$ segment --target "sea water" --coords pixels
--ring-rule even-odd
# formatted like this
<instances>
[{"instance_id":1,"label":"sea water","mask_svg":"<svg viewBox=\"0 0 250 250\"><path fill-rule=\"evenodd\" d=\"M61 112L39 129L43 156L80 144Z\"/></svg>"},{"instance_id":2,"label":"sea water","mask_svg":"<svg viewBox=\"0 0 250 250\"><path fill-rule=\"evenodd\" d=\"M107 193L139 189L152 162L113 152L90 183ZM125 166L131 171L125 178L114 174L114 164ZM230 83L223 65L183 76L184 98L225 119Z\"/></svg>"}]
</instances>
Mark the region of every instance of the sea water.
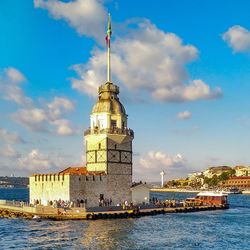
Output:
<instances>
[{"instance_id":1,"label":"sea water","mask_svg":"<svg viewBox=\"0 0 250 250\"><path fill-rule=\"evenodd\" d=\"M250 249L250 195L229 195L230 209L226 210L208 211L182 214L169 214L143 217L134 219L118 219L87 221L52 221L48 220L36 221L21 219L0 219L0 249L109 249L225 249ZM0 199L19 200L28 201L28 189L0 189ZM195 194L153 193L150 195L162 199L180 199L193 196Z\"/></svg>"}]
</instances>

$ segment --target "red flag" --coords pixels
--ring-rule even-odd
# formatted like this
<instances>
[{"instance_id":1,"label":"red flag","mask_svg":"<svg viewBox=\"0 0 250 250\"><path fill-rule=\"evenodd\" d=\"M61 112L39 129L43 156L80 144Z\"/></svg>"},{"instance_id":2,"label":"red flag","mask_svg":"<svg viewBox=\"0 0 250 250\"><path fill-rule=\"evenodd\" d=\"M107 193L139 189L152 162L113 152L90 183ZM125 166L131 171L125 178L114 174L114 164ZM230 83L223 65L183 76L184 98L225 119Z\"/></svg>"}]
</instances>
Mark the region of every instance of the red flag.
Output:
<instances>
[{"instance_id":1,"label":"red flag","mask_svg":"<svg viewBox=\"0 0 250 250\"><path fill-rule=\"evenodd\" d=\"M110 39L109 34L108 36L107 34L105 38L107 47L110 48Z\"/></svg>"}]
</instances>

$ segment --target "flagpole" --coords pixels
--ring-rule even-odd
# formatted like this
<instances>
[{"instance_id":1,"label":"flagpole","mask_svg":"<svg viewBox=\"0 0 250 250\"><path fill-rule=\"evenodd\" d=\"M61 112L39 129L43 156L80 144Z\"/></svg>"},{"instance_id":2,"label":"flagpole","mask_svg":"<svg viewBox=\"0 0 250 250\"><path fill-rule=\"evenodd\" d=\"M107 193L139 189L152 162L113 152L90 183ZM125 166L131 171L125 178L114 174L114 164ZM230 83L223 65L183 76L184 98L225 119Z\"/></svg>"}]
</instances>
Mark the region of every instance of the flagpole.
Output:
<instances>
[{"instance_id":1,"label":"flagpole","mask_svg":"<svg viewBox=\"0 0 250 250\"><path fill-rule=\"evenodd\" d=\"M107 60L107 81L110 82L111 82L111 62L110 58L111 50L110 46L111 34L112 33L111 30L111 18L109 13L108 22L107 38L107 45L108 49L107 53L108 51Z\"/></svg>"},{"instance_id":2,"label":"flagpole","mask_svg":"<svg viewBox=\"0 0 250 250\"><path fill-rule=\"evenodd\" d=\"M108 59L107 68L107 81L110 82L111 82L110 75L110 71L111 67L110 62L110 52L111 54L110 45L110 38L107 39L109 39L108 52L108 57L107 61Z\"/></svg>"}]
</instances>

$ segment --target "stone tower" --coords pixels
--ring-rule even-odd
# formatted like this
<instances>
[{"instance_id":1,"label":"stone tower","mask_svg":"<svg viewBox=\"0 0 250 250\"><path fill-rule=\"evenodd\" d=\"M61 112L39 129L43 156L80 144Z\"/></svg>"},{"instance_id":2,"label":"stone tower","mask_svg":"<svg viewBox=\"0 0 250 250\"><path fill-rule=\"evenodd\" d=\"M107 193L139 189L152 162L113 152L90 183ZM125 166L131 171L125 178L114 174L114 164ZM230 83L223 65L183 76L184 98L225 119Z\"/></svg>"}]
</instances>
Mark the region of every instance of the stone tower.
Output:
<instances>
[{"instance_id":1,"label":"stone tower","mask_svg":"<svg viewBox=\"0 0 250 250\"><path fill-rule=\"evenodd\" d=\"M134 137L134 134L132 130L128 128L127 121L127 115L124 107L121 103L118 96L119 92L119 87L113 84L110 79L110 42L111 30L110 17L109 19L108 30L106 39L108 50L108 61L107 82L99 87L98 94L98 99L92 110L90 117L90 128L84 133L86 144L86 166L88 172L104 172L107 178L103 190L103 194L113 199L113 201L119 203L124 200L131 200L131 195L130 188L132 184L132 141Z\"/></svg>"}]
</instances>

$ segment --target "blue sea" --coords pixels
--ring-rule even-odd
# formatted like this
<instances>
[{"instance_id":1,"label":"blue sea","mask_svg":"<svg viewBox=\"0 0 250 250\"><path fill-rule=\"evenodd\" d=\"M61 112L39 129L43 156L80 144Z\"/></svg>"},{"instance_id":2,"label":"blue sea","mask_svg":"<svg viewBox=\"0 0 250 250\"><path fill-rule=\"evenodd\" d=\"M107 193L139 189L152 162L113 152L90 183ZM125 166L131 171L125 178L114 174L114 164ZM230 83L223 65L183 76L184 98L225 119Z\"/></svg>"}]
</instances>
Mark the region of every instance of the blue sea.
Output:
<instances>
[{"instance_id":1,"label":"blue sea","mask_svg":"<svg viewBox=\"0 0 250 250\"><path fill-rule=\"evenodd\" d=\"M120 219L88 221L56 221L42 220L41 222L21 219L6 219L0 218L0 249L95 249L99 250L108 249L188 249L231 249L235 250L250 249L250 195L229 195L230 209L219 211L206 211L194 213L178 214L170 214L151 216L132 219ZM28 201L28 189L0 189L0 199L19 200ZM194 196L194 194L154 193L151 195L160 199L173 198L179 199Z\"/></svg>"}]
</instances>

